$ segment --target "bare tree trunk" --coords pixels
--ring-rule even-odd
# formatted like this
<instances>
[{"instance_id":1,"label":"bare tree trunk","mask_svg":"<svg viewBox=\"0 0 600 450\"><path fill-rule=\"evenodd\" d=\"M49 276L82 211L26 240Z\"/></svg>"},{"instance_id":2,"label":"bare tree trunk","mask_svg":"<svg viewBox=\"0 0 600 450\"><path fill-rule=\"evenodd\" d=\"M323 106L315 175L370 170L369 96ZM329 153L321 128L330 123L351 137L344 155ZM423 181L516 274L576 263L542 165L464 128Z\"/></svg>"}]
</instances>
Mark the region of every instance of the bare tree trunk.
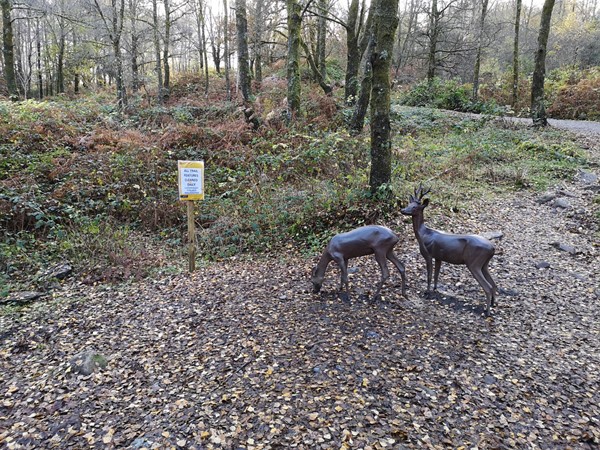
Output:
<instances>
[{"instance_id":1,"label":"bare tree trunk","mask_svg":"<svg viewBox=\"0 0 600 450\"><path fill-rule=\"evenodd\" d=\"M345 85L344 98L346 104L351 105L355 103L358 90L358 76L360 61L360 55L358 43L361 26L361 19L359 16L359 0L352 0L349 7L346 29L347 61L345 79Z\"/></svg>"},{"instance_id":2,"label":"bare tree trunk","mask_svg":"<svg viewBox=\"0 0 600 450\"><path fill-rule=\"evenodd\" d=\"M163 62L164 72L163 95L166 100L169 97L170 85L170 45L171 23L171 11L170 4L169 0L163 0L164 4L165 14L165 26L163 48Z\"/></svg>"},{"instance_id":3,"label":"bare tree trunk","mask_svg":"<svg viewBox=\"0 0 600 450\"><path fill-rule=\"evenodd\" d=\"M59 29L57 54L56 73L56 92L59 94L65 92L64 77L64 66L65 44L65 39L66 29L64 13L62 11L58 18L59 24ZM64 2L61 2L61 10L64 6Z\"/></svg>"},{"instance_id":4,"label":"bare tree trunk","mask_svg":"<svg viewBox=\"0 0 600 450\"><path fill-rule=\"evenodd\" d=\"M224 59L225 71L226 93L226 97L227 101L231 101L231 87L229 69L230 69L229 58L228 28L228 7L227 0L223 0L224 8Z\"/></svg>"},{"instance_id":5,"label":"bare tree trunk","mask_svg":"<svg viewBox=\"0 0 600 450\"><path fill-rule=\"evenodd\" d=\"M300 54L301 38L300 34L301 28L301 9L297 0L287 0L288 45L287 68L288 120L291 120L300 113L300 103L301 91L299 63Z\"/></svg>"},{"instance_id":6,"label":"bare tree trunk","mask_svg":"<svg viewBox=\"0 0 600 450\"><path fill-rule=\"evenodd\" d=\"M140 86L140 78L138 61L139 45L139 37L137 27L137 23L138 19L137 14L137 7L138 5L137 0L129 0L129 9L131 32L131 50L130 63L132 75L132 92L137 92Z\"/></svg>"},{"instance_id":7,"label":"bare tree trunk","mask_svg":"<svg viewBox=\"0 0 600 450\"><path fill-rule=\"evenodd\" d=\"M312 71L315 79L326 95L330 95L333 90L332 86L328 85L325 78L324 74L319 70L318 66L313 57L307 44L301 39L300 41L301 45L305 52L308 61Z\"/></svg>"},{"instance_id":8,"label":"bare tree trunk","mask_svg":"<svg viewBox=\"0 0 600 450\"><path fill-rule=\"evenodd\" d=\"M414 40L414 34L413 29L415 25L418 13L415 0L410 0L410 7L408 13L408 23L406 29L406 34L404 40L402 41L402 45L398 45L398 52L396 62L396 76L401 68L406 64L408 49L411 44ZM401 39L400 33L399 36L398 43L400 43Z\"/></svg>"},{"instance_id":9,"label":"bare tree trunk","mask_svg":"<svg viewBox=\"0 0 600 450\"><path fill-rule=\"evenodd\" d=\"M262 82L262 44L264 13L264 0L256 0L256 23L254 29L254 52L254 73L255 81L259 86Z\"/></svg>"},{"instance_id":10,"label":"bare tree trunk","mask_svg":"<svg viewBox=\"0 0 600 450\"><path fill-rule=\"evenodd\" d=\"M160 37L159 30L158 11L157 0L152 0L153 12L153 35L155 58L156 58L155 65L155 70L157 77L157 99L160 105L164 102L163 88L163 82L162 69L161 56Z\"/></svg>"},{"instance_id":11,"label":"bare tree trunk","mask_svg":"<svg viewBox=\"0 0 600 450\"><path fill-rule=\"evenodd\" d=\"M201 65L204 69L205 81L205 88L204 92L205 96L208 95L209 85L208 59L207 50L207 43L205 29L206 25L205 16L205 6L202 0L198 0L194 4L196 8L196 19L197 23L198 35L200 40L199 47L199 56L201 60Z\"/></svg>"},{"instance_id":12,"label":"bare tree trunk","mask_svg":"<svg viewBox=\"0 0 600 450\"><path fill-rule=\"evenodd\" d=\"M364 122L369 105L371 96L372 80L372 64L371 59L375 43L375 38L371 35L366 51L365 66L359 96L355 106L349 128L351 134L357 134L361 132L364 126Z\"/></svg>"},{"instance_id":13,"label":"bare tree trunk","mask_svg":"<svg viewBox=\"0 0 600 450\"><path fill-rule=\"evenodd\" d=\"M534 126L547 126L547 119L544 101L545 63L547 48L547 44L550 30L551 18L555 0L545 0L542 10L537 49L535 56L535 65L532 82L531 105L531 112Z\"/></svg>"},{"instance_id":14,"label":"bare tree trunk","mask_svg":"<svg viewBox=\"0 0 600 450\"><path fill-rule=\"evenodd\" d=\"M42 59L42 54L41 33L39 19L36 19L36 42L37 64L37 75L38 95L38 99L42 100L44 96L43 87Z\"/></svg>"},{"instance_id":15,"label":"bare tree trunk","mask_svg":"<svg viewBox=\"0 0 600 450\"><path fill-rule=\"evenodd\" d=\"M245 102L250 101L251 93L251 86L248 51L248 29L246 13L246 0L236 0L236 23L238 59L238 74L242 95Z\"/></svg>"},{"instance_id":16,"label":"bare tree trunk","mask_svg":"<svg viewBox=\"0 0 600 450\"><path fill-rule=\"evenodd\" d=\"M513 80L512 85L512 93L511 102L513 109L517 107L518 99L519 70L519 46L520 20L522 5L522 0L516 0L516 6L515 19L514 32L513 55L512 76Z\"/></svg>"},{"instance_id":17,"label":"bare tree trunk","mask_svg":"<svg viewBox=\"0 0 600 450\"><path fill-rule=\"evenodd\" d=\"M481 55L482 51L485 20L487 14L488 0L482 0L482 6L479 26L477 47L473 78L473 88L472 97L474 101L478 100L480 70L481 62Z\"/></svg>"},{"instance_id":18,"label":"bare tree trunk","mask_svg":"<svg viewBox=\"0 0 600 450\"><path fill-rule=\"evenodd\" d=\"M4 73L9 95L13 100L17 100L19 96L16 79L14 55L14 45L12 21L11 17L12 9L12 5L10 0L0 0L0 5L2 12L2 24Z\"/></svg>"},{"instance_id":19,"label":"bare tree trunk","mask_svg":"<svg viewBox=\"0 0 600 450\"><path fill-rule=\"evenodd\" d=\"M374 18L375 32L375 46L371 59L373 70L373 77L371 93L371 167L369 180L371 194L381 193L381 189L389 185L391 178L391 137L390 114L390 73L396 29L398 22L397 14L398 6L398 0L379 0L375 2L376 6Z\"/></svg>"},{"instance_id":20,"label":"bare tree trunk","mask_svg":"<svg viewBox=\"0 0 600 450\"><path fill-rule=\"evenodd\" d=\"M437 6L437 0L432 0L431 6L428 35L429 39L427 80L431 84L434 80L437 63L436 59L437 53L437 47L439 35L439 14Z\"/></svg>"},{"instance_id":21,"label":"bare tree trunk","mask_svg":"<svg viewBox=\"0 0 600 450\"><path fill-rule=\"evenodd\" d=\"M80 76L79 71L75 71L74 75L73 76L73 84L74 94L79 94ZM73 40L72 38L73 43L73 47L76 48L77 46L77 35L75 29L73 29L72 32Z\"/></svg>"},{"instance_id":22,"label":"bare tree trunk","mask_svg":"<svg viewBox=\"0 0 600 450\"><path fill-rule=\"evenodd\" d=\"M324 82L326 83L327 78L326 65L326 37L327 25L325 16L328 12L328 0L318 0L319 14L317 21L317 42L316 63L318 70L321 74Z\"/></svg>"}]
</instances>

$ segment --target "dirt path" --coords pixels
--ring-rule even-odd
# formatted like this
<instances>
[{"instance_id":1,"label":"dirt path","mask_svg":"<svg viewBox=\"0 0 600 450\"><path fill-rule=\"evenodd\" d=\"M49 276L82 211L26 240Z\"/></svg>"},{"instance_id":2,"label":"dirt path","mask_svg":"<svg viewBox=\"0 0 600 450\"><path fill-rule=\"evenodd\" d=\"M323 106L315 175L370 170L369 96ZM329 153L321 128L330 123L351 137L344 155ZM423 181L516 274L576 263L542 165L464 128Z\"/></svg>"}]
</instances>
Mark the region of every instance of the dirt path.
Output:
<instances>
[{"instance_id":1,"label":"dirt path","mask_svg":"<svg viewBox=\"0 0 600 450\"><path fill-rule=\"evenodd\" d=\"M576 120L548 119L548 124L552 127L569 131L580 134L593 135L600 135L600 122ZM530 118L518 118L512 117L510 120L529 125L533 122Z\"/></svg>"},{"instance_id":2,"label":"dirt path","mask_svg":"<svg viewBox=\"0 0 600 450\"><path fill-rule=\"evenodd\" d=\"M386 286L382 301L370 302L367 293L379 277L376 262L366 257L353 262L351 302L342 302L334 294L340 274L333 268L328 272L322 297L310 294L308 277L316 258L304 259L291 253L268 259L233 259L201 268L192 276L182 275L117 287L65 285L50 302L35 304L20 313L0 317L0 446L29 449L42 448L330 449L368 448L421 449L471 448L490 449L597 449L600 445L600 271L597 232L589 213L597 184L578 177L539 196L520 192L484 201L470 215L447 219L447 230L462 232L466 222L479 224L478 232L501 230L503 235L489 269L503 291L490 319L482 318L484 294L464 267L442 266L440 295L425 299L425 269L407 221L393 225L402 236L397 252L407 266L409 298L400 297L398 287ZM74 373L69 359L90 347L108 357L107 369L85 376ZM597 164L600 152L597 143L589 149Z\"/></svg>"}]
</instances>

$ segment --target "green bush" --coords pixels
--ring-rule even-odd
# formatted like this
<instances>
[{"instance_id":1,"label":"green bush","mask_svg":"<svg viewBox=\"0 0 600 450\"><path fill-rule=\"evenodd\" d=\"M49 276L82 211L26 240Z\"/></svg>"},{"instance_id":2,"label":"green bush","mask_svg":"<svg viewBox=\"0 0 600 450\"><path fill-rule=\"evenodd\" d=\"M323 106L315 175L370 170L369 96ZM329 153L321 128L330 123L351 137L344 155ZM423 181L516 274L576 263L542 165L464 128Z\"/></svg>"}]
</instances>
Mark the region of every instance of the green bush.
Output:
<instances>
[{"instance_id":1,"label":"green bush","mask_svg":"<svg viewBox=\"0 0 600 450\"><path fill-rule=\"evenodd\" d=\"M452 110L465 112L486 113L491 114L497 112L498 107L494 101L473 101L471 97L471 90L469 86L458 83L456 80L442 80L439 78L434 78L431 83L425 80L417 84L400 96L400 103L404 105L411 106L427 107Z\"/></svg>"}]
</instances>

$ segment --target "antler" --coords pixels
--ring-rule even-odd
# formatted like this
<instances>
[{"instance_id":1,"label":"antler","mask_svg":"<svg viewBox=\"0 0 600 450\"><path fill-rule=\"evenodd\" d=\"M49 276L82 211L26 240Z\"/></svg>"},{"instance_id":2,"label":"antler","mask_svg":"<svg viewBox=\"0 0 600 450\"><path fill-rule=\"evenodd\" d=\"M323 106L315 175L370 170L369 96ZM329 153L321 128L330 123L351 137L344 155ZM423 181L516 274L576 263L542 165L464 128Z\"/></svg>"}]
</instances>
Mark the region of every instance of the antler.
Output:
<instances>
[{"instance_id":1,"label":"antler","mask_svg":"<svg viewBox=\"0 0 600 450\"><path fill-rule=\"evenodd\" d=\"M420 183L418 188L415 188L413 199L417 200L418 201L422 200L425 196L431 192L431 188L424 188L422 184L423 183Z\"/></svg>"}]
</instances>

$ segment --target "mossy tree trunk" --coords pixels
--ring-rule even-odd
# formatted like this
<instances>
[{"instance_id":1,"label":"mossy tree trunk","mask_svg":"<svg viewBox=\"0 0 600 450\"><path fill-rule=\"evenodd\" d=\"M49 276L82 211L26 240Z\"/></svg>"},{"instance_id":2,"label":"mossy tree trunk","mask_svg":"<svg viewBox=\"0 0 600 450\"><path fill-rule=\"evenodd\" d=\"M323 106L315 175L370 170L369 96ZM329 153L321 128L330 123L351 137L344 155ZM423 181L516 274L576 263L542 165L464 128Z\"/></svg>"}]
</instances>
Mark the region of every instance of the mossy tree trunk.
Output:
<instances>
[{"instance_id":1,"label":"mossy tree trunk","mask_svg":"<svg viewBox=\"0 0 600 450\"><path fill-rule=\"evenodd\" d=\"M357 134L361 132L364 126L364 122L370 102L372 83L372 67L371 58L375 43L375 38L373 34L372 24L373 20L373 9L370 8L365 27L365 32L359 48L365 48L365 56L364 63L365 67L360 85L360 89L349 127L349 131L353 134ZM363 47L363 40L368 42Z\"/></svg>"},{"instance_id":2,"label":"mossy tree trunk","mask_svg":"<svg viewBox=\"0 0 600 450\"><path fill-rule=\"evenodd\" d=\"M288 47L287 66L288 121L300 114L301 86L299 63L301 43L301 24L302 20L301 13L301 7L297 0L287 0Z\"/></svg>"},{"instance_id":3,"label":"mossy tree trunk","mask_svg":"<svg viewBox=\"0 0 600 450\"><path fill-rule=\"evenodd\" d=\"M0 5L2 12L2 25L4 74L9 96L13 99L17 100L19 95L18 91L14 63L14 39L11 15L12 11L12 4L11 0L0 0Z\"/></svg>"},{"instance_id":4,"label":"mossy tree trunk","mask_svg":"<svg viewBox=\"0 0 600 450\"><path fill-rule=\"evenodd\" d=\"M522 0L516 0L516 6L514 30L513 53L512 76L512 93L511 102L513 109L517 107L518 99L519 68L519 45L520 25L522 4Z\"/></svg>"},{"instance_id":5,"label":"mossy tree trunk","mask_svg":"<svg viewBox=\"0 0 600 450\"><path fill-rule=\"evenodd\" d=\"M472 97L474 101L478 100L480 78L481 58L482 54L485 20L487 13L488 4L488 0L482 0L481 14L480 18L478 34L477 46L475 63L474 67L473 82L473 86Z\"/></svg>"},{"instance_id":6,"label":"mossy tree trunk","mask_svg":"<svg viewBox=\"0 0 600 450\"><path fill-rule=\"evenodd\" d=\"M163 95L165 99L169 97L170 93L170 48L171 24L172 26L170 0L163 0L164 4L165 18L164 37L163 52L163 64L164 70Z\"/></svg>"},{"instance_id":7,"label":"mossy tree trunk","mask_svg":"<svg viewBox=\"0 0 600 450\"><path fill-rule=\"evenodd\" d=\"M345 104L352 105L356 102L358 91L358 76L360 61L360 56L358 43L361 25L361 21L359 17L359 0L352 0L349 7L348 16L345 29L346 31L347 61L345 77L345 89L344 94Z\"/></svg>"},{"instance_id":8,"label":"mossy tree trunk","mask_svg":"<svg viewBox=\"0 0 600 450\"><path fill-rule=\"evenodd\" d=\"M318 0L318 7L319 15L317 19L317 41L316 64L318 70L321 74L324 82L326 83L327 79L326 62L326 38L327 30L326 15L329 13L328 8L328 0Z\"/></svg>"},{"instance_id":9,"label":"mossy tree trunk","mask_svg":"<svg viewBox=\"0 0 600 450\"><path fill-rule=\"evenodd\" d=\"M246 13L246 0L236 0L235 6L236 16L236 24L238 59L238 75L240 88L244 101L249 102L251 95L250 72L249 66L248 45L248 29Z\"/></svg>"},{"instance_id":10,"label":"mossy tree trunk","mask_svg":"<svg viewBox=\"0 0 600 450\"><path fill-rule=\"evenodd\" d=\"M256 0L256 23L254 29L253 47L254 59L254 75L255 81L259 86L262 82L262 42L264 14L264 0Z\"/></svg>"},{"instance_id":11,"label":"mossy tree trunk","mask_svg":"<svg viewBox=\"0 0 600 450\"><path fill-rule=\"evenodd\" d=\"M545 0L542 10L537 49L535 56L535 66L533 75L531 97L531 112L534 126L548 126L544 101L545 62L547 51L547 44L550 30L551 18L555 0Z\"/></svg>"},{"instance_id":12,"label":"mossy tree trunk","mask_svg":"<svg viewBox=\"0 0 600 450\"><path fill-rule=\"evenodd\" d=\"M391 178L391 137L390 114L390 71L393 53L393 47L398 20L397 16L398 0L377 0L375 4L374 20L375 30L375 43L371 61L373 73L372 78L371 101L371 166L369 183L372 195L378 193L382 187L389 185Z\"/></svg>"}]
</instances>

